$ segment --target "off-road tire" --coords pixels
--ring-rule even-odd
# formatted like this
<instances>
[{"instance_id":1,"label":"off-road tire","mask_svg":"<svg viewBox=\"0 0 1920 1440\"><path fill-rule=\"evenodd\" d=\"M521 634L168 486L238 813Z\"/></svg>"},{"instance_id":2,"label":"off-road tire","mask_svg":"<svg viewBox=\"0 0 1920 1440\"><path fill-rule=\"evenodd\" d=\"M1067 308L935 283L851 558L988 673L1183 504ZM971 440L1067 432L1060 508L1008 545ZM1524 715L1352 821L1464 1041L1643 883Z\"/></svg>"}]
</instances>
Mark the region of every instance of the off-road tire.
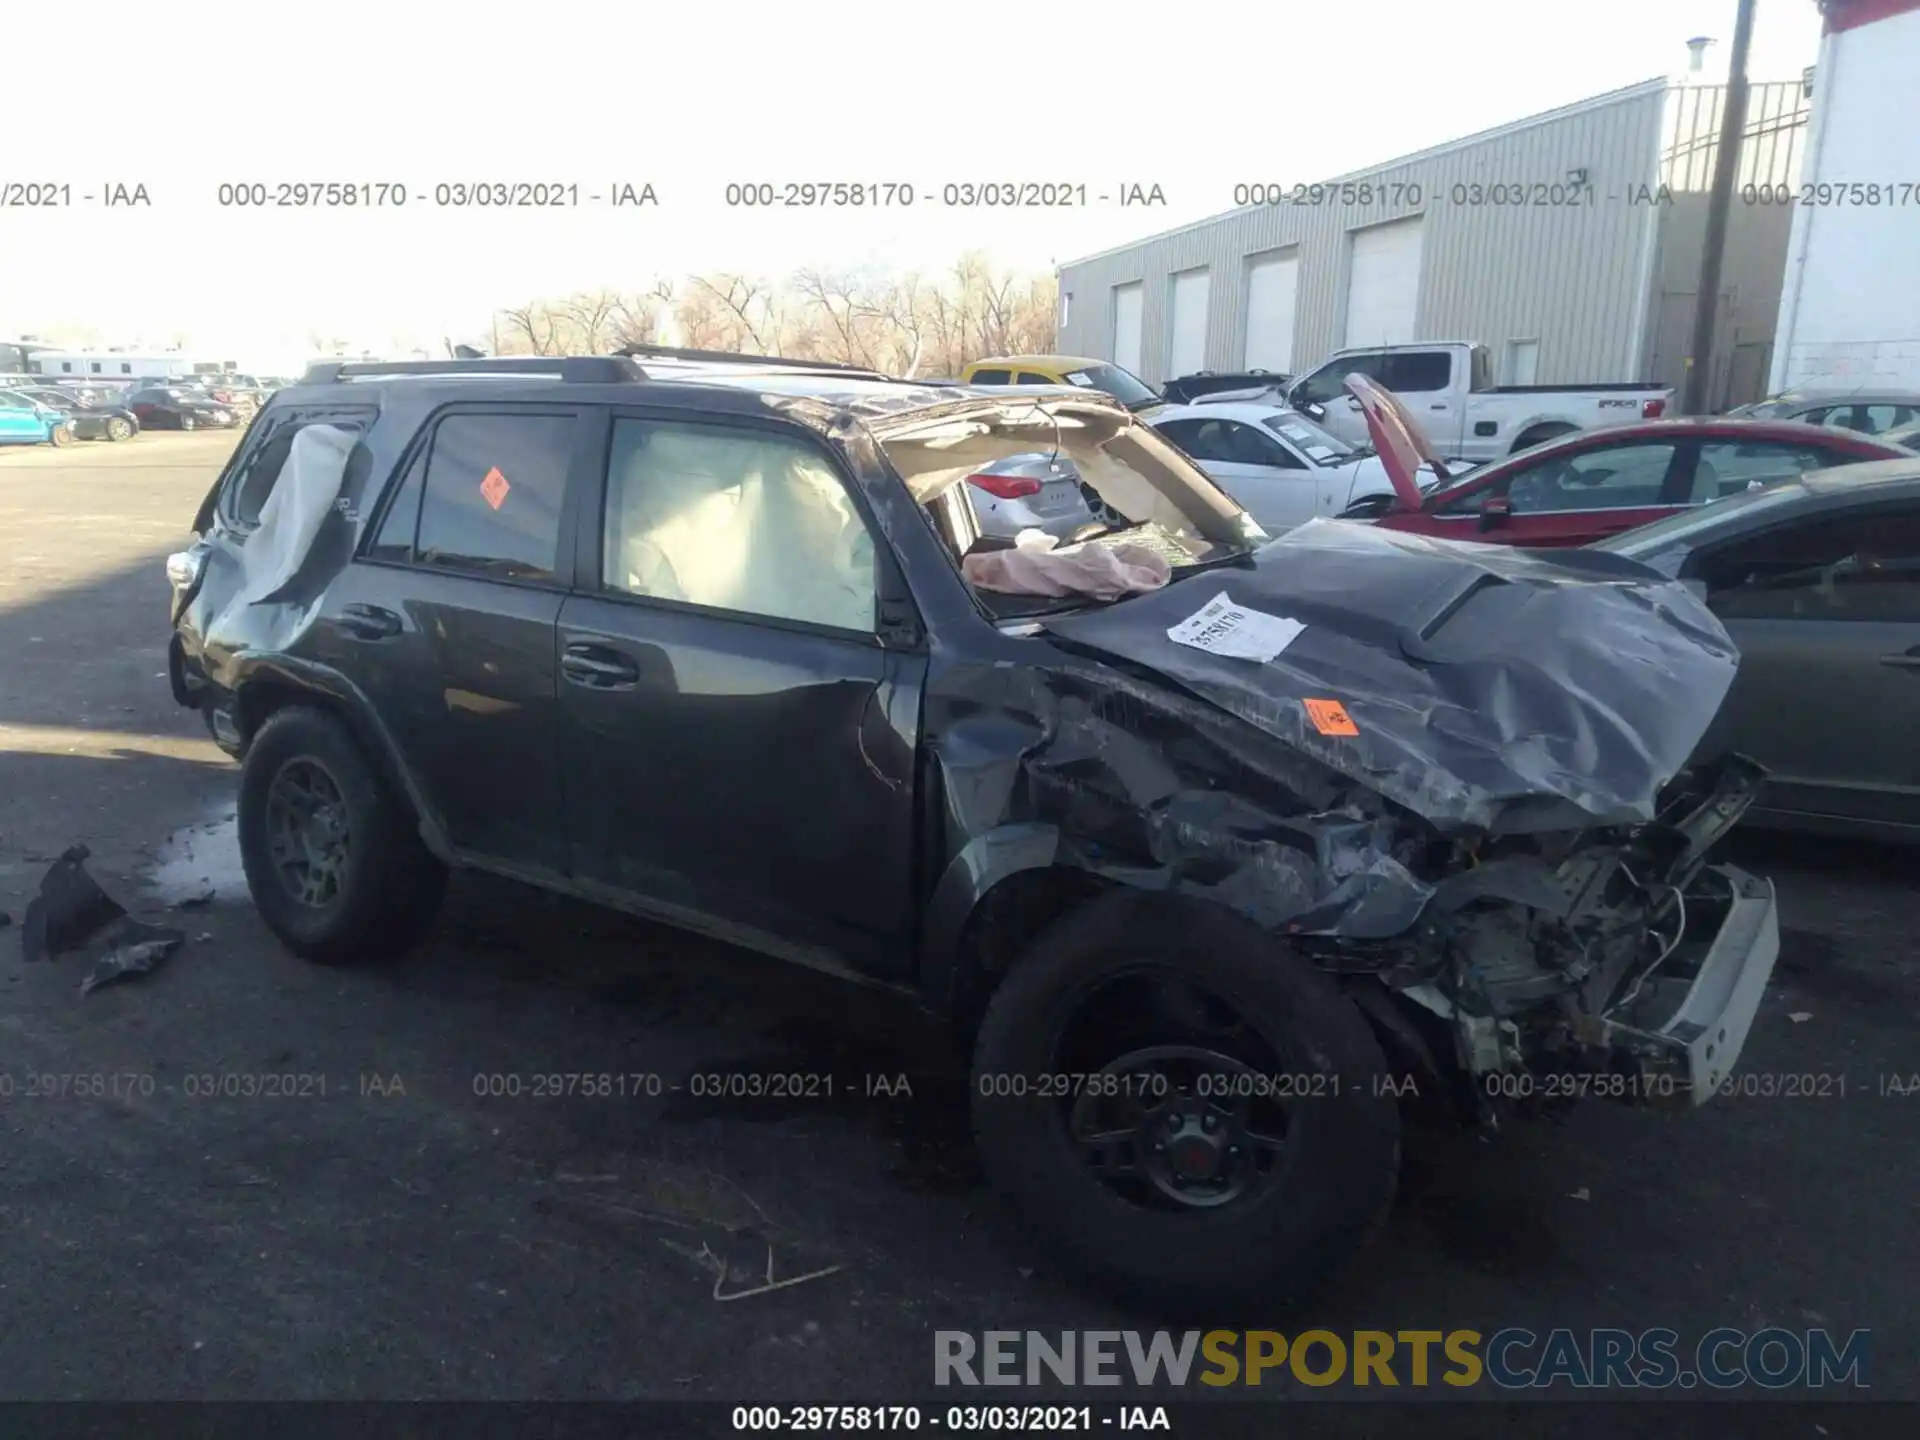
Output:
<instances>
[{"instance_id":1,"label":"off-road tire","mask_svg":"<svg viewBox=\"0 0 1920 1440\"><path fill-rule=\"evenodd\" d=\"M972 1104L976 1139L986 1177L1039 1233L1046 1249L1109 1293L1184 1315L1247 1299L1268 1307L1298 1304L1344 1266L1385 1219L1393 1201L1399 1165L1399 1118L1381 1049L1366 1019L1329 979L1242 915L1205 902L1127 891L1103 896L1057 921L1036 938L990 1001L975 1047ZM1076 1155L1059 1106L1039 1099L989 1095L991 1076L1042 1076L1052 1068L1051 1038L1077 998L1104 975L1141 961L1179 971L1233 1004L1258 1027L1279 1038L1309 1072L1326 1077L1324 1093L1298 1101L1290 1117L1282 1180L1273 1192L1210 1210L1163 1212L1138 1206L1105 1185Z\"/></svg>"},{"instance_id":2,"label":"off-road tire","mask_svg":"<svg viewBox=\"0 0 1920 1440\"><path fill-rule=\"evenodd\" d=\"M319 709L295 704L272 713L252 740L243 763L238 810L240 848L251 895L268 928L294 953L313 962L340 965L390 961L424 937L436 918L447 880L446 869L426 848L410 815L343 723ZM273 868L267 830L268 795L276 774L296 758L317 762L338 789L346 810L349 849L339 893L322 908L304 904L288 891Z\"/></svg>"}]
</instances>

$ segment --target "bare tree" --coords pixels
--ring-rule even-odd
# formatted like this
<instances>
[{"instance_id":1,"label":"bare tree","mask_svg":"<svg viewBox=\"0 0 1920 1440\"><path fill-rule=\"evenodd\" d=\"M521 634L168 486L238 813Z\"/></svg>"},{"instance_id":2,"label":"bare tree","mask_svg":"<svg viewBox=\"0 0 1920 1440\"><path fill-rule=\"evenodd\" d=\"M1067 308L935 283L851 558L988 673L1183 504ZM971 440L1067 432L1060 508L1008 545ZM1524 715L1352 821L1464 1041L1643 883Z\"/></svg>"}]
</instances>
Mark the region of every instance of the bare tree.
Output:
<instances>
[{"instance_id":1,"label":"bare tree","mask_svg":"<svg viewBox=\"0 0 1920 1440\"><path fill-rule=\"evenodd\" d=\"M778 288L764 281L737 274L724 274L715 277L693 276L692 286L709 292L732 318L732 328L737 332L723 348L738 351L750 345L756 353L779 354L784 312L783 297Z\"/></svg>"},{"instance_id":2,"label":"bare tree","mask_svg":"<svg viewBox=\"0 0 1920 1440\"><path fill-rule=\"evenodd\" d=\"M526 354L545 356L563 353L561 329L563 318L551 302L535 301L522 306L503 310L498 314L503 330L501 354Z\"/></svg>"},{"instance_id":3,"label":"bare tree","mask_svg":"<svg viewBox=\"0 0 1920 1440\"><path fill-rule=\"evenodd\" d=\"M970 362L994 354L1049 353L1055 344L1056 283L1051 276L1029 277L994 267L983 255L969 252L937 279L879 269L848 270L802 269L779 284L737 273L691 276L680 282L660 281L641 291L602 289L499 311L493 320L494 354L602 353L628 345L655 344L671 322L679 343L693 348L783 355L848 363L911 377L926 371L955 376Z\"/></svg>"}]
</instances>

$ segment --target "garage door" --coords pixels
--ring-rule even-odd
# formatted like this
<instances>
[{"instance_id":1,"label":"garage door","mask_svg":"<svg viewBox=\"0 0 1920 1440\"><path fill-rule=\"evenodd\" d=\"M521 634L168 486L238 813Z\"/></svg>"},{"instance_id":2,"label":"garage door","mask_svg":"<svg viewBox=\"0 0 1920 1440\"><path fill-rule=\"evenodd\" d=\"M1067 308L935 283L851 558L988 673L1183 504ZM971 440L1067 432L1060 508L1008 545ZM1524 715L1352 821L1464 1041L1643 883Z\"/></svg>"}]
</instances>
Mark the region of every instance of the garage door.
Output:
<instances>
[{"instance_id":1,"label":"garage door","mask_svg":"<svg viewBox=\"0 0 1920 1440\"><path fill-rule=\"evenodd\" d=\"M1205 368L1210 278L1208 269L1202 268L1175 274L1173 278L1167 376L1186 376Z\"/></svg>"},{"instance_id":2,"label":"garage door","mask_svg":"<svg viewBox=\"0 0 1920 1440\"><path fill-rule=\"evenodd\" d=\"M1113 329L1111 355L1115 365L1136 374L1142 370L1143 302L1143 285L1139 282L1115 287L1113 291Z\"/></svg>"},{"instance_id":3,"label":"garage door","mask_svg":"<svg viewBox=\"0 0 1920 1440\"><path fill-rule=\"evenodd\" d=\"M1244 368L1284 373L1291 372L1298 270L1297 255L1291 254L1256 257L1249 266Z\"/></svg>"},{"instance_id":4,"label":"garage door","mask_svg":"<svg viewBox=\"0 0 1920 1440\"><path fill-rule=\"evenodd\" d=\"M1355 231L1352 237L1344 347L1391 345L1414 341L1422 247L1422 228L1420 218Z\"/></svg>"}]
</instances>

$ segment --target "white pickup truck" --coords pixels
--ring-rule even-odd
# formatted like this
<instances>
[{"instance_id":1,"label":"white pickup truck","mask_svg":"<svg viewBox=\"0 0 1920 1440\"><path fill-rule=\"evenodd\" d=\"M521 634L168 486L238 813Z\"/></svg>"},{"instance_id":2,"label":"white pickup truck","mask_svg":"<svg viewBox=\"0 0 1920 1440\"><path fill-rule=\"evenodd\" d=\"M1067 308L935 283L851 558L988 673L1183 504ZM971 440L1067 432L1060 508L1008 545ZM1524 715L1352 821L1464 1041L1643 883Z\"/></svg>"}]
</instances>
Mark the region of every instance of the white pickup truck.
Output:
<instances>
[{"instance_id":1,"label":"white pickup truck","mask_svg":"<svg viewBox=\"0 0 1920 1440\"><path fill-rule=\"evenodd\" d=\"M1487 346L1465 342L1431 342L1340 350L1290 384L1286 401L1350 444L1369 444L1364 415L1344 384L1347 375L1361 373L1396 395L1418 420L1440 455L1481 464L1568 433L1664 416L1674 401L1672 388L1653 384L1595 384L1575 386L1495 386Z\"/></svg>"}]
</instances>

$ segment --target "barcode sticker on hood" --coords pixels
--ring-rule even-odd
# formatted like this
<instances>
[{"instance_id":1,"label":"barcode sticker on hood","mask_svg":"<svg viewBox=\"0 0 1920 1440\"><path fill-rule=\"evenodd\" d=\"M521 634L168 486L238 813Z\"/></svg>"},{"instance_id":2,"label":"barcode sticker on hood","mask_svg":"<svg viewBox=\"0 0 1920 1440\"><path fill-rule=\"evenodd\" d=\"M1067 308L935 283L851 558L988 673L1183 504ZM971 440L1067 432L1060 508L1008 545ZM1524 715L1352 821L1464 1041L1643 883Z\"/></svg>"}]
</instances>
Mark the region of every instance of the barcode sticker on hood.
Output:
<instances>
[{"instance_id":1,"label":"barcode sticker on hood","mask_svg":"<svg viewBox=\"0 0 1920 1440\"><path fill-rule=\"evenodd\" d=\"M1187 619L1167 630L1169 641L1222 656L1268 662L1283 652L1306 627L1300 622L1236 606L1224 592Z\"/></svg>"}]
</instances>

